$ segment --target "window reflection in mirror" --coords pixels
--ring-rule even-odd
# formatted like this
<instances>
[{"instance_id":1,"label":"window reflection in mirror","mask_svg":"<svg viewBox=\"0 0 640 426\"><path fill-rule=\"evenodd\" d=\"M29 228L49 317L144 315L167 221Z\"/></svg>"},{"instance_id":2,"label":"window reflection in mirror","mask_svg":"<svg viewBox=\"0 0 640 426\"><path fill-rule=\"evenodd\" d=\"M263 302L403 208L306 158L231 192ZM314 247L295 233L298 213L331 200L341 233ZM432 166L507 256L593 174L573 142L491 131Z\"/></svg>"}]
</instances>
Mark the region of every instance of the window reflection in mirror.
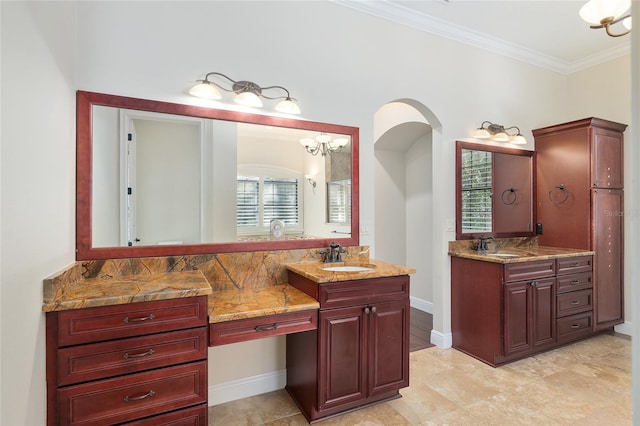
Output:
<instances>
[{"instance_id":1,"label":"window reflection in mirror","mask_svg":"<svg viewBox=\"0 0 640 426\"><path fill-rule=\"evenodd\" d=\"M533 221L535 207L533 185L534 179L533 152L509 148L457 141L456 146L456 239L473 239L482 235L500 237L534 236Z\"/></svg>"}]
</instances>

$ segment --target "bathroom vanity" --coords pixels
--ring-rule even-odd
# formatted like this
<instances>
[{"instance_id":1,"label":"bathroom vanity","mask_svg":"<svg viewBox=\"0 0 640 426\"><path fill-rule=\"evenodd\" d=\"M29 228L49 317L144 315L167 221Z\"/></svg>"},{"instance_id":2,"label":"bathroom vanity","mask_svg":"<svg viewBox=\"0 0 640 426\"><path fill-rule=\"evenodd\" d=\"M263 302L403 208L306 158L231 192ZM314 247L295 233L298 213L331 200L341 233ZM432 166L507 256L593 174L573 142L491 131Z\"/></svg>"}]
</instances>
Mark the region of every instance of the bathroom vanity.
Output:
<instances>
[{"instance_id":1,"label":"bathroom vanity","mask_svg":"<svg viewBox=\"0 0 640 426\"><path fill-rule=\"evenodd\" d=\"M152 425L172 424L178 420L186 424L207 424L207 327L208 323L207 298L212 288L199 270L179 273L150 275L124 278L66 281L45 280L45 301L47 340L47 417L49 425L121 424Z\"/></svg>"},{"instance_id":2,"label":"bathroom vanity","mask_svg":"<svg viewBox=\"0 0 640 426\"><path fill-rule=\"evenodd\" d=\"M289 264L289 284L316 299L320 303L318 326L317 330L287 335L287 390L309 422L376 403L400 397L399 390L409 385L409 274L416 272L411 268L375 261L366 265L366 270L345 272L326 271L327 264Z\"/></svg>"},{"instance_id":3,"label":"bathroom vanity","mask_svg":"<svg viewBox=\"0 0 640 426\"><path fill-rule=\"evenodd\" d=\"M496 366L540 352L592 335L593 304L592 299L592 281L593 251L565 249L532 245L525 248L507 248L485 252L455 248L455 241L451 245L452 321L453 347L492 365Z\"/></svg>"}]
</instances>

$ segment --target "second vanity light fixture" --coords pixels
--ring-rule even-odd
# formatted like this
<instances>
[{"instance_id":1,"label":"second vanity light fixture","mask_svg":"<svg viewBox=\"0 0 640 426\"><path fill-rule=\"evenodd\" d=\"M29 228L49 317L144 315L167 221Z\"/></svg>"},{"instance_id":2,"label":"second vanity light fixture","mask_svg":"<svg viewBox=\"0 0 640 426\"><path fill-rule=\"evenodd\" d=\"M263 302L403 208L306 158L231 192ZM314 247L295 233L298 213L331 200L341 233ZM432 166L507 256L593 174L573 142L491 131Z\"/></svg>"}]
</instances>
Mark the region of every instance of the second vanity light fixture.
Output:
<instances>
[{"instance_id":1,"label":"second vanity light fixture","mask_svg":"<svg viewBox=\"0 0 640 426\"><path fill-rule=\"evenodd\" d=\"M275 107L276 111L288 114L300 114L300 109L296 103L296 99L291 97L289 91L284 87L275 85L266 87L261 87L256 83L249 81L236 81L221 73L215 72L208 72L203 80L197 80L195 85L190 89L189 93L194 96L207 99L218 100L223 97L218 89L228 92L232 92L236 94L234 99L236 103L246 106L253 107L262 107L263 105L261 98L272 100L283 99ZM209 79L213 76L221 77L226 80L228 87ZM271 96L264 93L266 91L279 91L283 94L279 96L275 95Z\"/></svg>"},{"instance_id":2,"label":"second vanity light fixture","mask_svg":"<svg viewBox=\"0 0 640 426\"><path fill-rule=\"evenodd\" d=\"M323 157L332 152L338 152L349 143L347 138L338 138L332 139L331 136L326 133L321 133L314 138L302 138L299 143L305 148L307 152L313 155L320 153Z\"/></svg>"},{"instance_id":3,"label":"second vanity light fixture","mask_svg":"<svg viewBox=\"0 0 640 426\"><path fill-rule=\"evenodd\" d=\"M490 139L499 142L507 142L513 144L526 144L527 142L517 126L513 126L505 128L503 125L492 123L488 121L483 121L480 127L474 133L473 137L479 139Z\"/></svg>"},{"instance_id":4,"label":"second vanity light fixture","mask_svg":"<svg viewBox=\"0 0 640 426\"><path fill-rule=\"evenodd\" d=\"M607 34L612 37L619 37L628 34L631 30L631 16L629 12L631 4L631 0L591 0L580 8L579 14L583 20L591 24L590 28L595 29L605 28ZM627 31L617 32L613 32L610 27L620 21Z\"/></svg>"}]
</instances>

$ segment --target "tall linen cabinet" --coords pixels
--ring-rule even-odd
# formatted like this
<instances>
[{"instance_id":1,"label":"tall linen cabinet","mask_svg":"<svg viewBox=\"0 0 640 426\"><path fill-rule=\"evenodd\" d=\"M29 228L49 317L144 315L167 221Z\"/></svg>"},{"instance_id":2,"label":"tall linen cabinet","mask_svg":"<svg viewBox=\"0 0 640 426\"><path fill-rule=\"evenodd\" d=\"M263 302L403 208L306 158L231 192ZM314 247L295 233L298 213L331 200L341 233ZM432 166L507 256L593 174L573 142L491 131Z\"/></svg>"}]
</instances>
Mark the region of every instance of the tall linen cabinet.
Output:
<instances>
[{"instance_id":1,"label":"tall linen cabinet","mask_svg":"<svg viewBox=\"0 0 640 426\"><path fill-rule=\"evenodd\" d=\"M533 130L535 140L537 184L537 223L542 226L542 232L538 237L540 245L591 250L595 252L593 270L593 312L592 325L593 331L603 330L623 322L623 135L627 125L593 117Z\"/></svg>"}]
</instances>

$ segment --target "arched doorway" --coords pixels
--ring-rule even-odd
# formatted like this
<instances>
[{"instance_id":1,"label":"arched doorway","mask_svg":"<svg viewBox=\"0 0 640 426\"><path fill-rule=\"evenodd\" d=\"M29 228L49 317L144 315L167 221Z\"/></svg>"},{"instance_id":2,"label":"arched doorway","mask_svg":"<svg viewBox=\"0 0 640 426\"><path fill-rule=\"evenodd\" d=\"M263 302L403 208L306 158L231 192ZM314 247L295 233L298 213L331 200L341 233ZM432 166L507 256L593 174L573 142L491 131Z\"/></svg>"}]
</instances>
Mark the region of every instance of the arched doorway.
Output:
<instances>
[{"instance_id":1,"label":"arched doorway","mask_svg":"<svg viewBox=\"0 0 640 426\"><path fill-rule=\"evenodd\" d=\"M433 329L429 341L441 347L450 347L449 292L444 283L448 283L448 259L441 231L444 227L445 220L436 200L441 200L433 165L438 161L442 148L441 124L435 115L423 104L411 99L400 99L381 106L374 116L374 131L375 245L376 257L416 268L417 272L411 278L411 307L433 314Z\"/></svg>"}]
</instances>

